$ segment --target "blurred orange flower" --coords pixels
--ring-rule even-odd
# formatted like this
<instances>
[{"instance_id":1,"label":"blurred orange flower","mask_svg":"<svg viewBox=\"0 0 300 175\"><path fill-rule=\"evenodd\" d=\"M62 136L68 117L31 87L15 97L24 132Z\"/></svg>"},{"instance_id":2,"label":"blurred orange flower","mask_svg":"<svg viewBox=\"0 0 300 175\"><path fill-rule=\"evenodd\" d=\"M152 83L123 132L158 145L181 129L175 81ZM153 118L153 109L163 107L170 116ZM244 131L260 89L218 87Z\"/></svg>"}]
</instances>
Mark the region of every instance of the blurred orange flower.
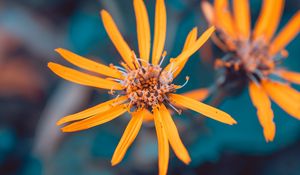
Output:
<instances>
[{"instance_id":1,"label":"blurred orange flower","mask_svg":"<svg viewBox=\"0 0 300 175\"><path fill-rule=\"evenodd\" d=\"M63 49L57 49L56 51L69 62L81 68L97 74L88 74L51 62L47 65L55 74L67 80L83 85L110 90L110 94L115 95L114 99L103 103L91 108L75 114L67 116L58 121L58 125L70 122L75 122L62 128L62 132L72 132L87 129L105 123L114 119L127 112L132 115L131 119L116 149L111 161L112 165L118 164L123 158L127 150L137 136L143 121L145 117L153 116L158 139L159 161L159 174L167 174L169 155L169 142L178 158L187 164L190 162L190 157L180 138L176 127L167 107L172 107L176 112L181 112L173 106L181 106L195 111L214 119L227 124L235 124L236 122L231 116L224 112L182 95L175 94L176 90L185 86L172 84L173 79L179 74L190 56L198 50L208 39L215 29L214 27L209 28L201 37L197 38L197 30L195 29L188 35L183 51L175 59L170 59L170 63L163 69L161 65L167 53L163 52L166 34L166 10L164 0L156 0L154 39L152 50L152 59L150 63L150 26L147 11L143 0L134 0L134 8L136 16L139 53L140 57L138 58L125 41L110 14L106 10L101 11L101 15L106 31L122 58L124 62L120 62L123 67L113 65L107 66L90 60Z\"/></svg>"},{"instance_id":2,"label":"blurred orange flower","mask_svg":"<svg viewBox=\"0 0 300 175\"><path fill-rule=\"evenodd\" d=\"M260 15L253 30L251 30L250 8L248 0L233 0L233 14L230 12L227 0L215 0L213 6L205 0L202 4L202 8L206 18L210 25L215 25L218 33L217 35L213 36L213 42L228 54L221 60L216 60L216 68L225 68L228 72L245 73L249 87L249 91L252 102L257 109L257 113L259 121L263 128L266 141L273 141L275 134L275 125L273 121L274 115L271 106L270 98L289 114L295 118L300 119L300 93L291 87L290 83L300 84L300 74L283 69L279 65L280 61L288 55L284 49L291 40L296 37L300 29L300 11L298 11L280 32L277 36L274 36L284 9L285 0L264 0ZM270 77L275 75L283 81L276 81Z\"/></svg>"}]
</instances>

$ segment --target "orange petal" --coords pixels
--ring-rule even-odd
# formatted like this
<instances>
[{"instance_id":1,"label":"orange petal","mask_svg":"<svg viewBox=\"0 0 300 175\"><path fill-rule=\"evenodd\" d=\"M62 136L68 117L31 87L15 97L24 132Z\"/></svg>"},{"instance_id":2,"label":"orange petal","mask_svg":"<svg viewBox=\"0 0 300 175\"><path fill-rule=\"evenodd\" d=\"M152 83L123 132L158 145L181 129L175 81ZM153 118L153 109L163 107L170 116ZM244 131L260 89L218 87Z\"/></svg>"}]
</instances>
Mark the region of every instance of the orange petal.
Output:
<instances>
[{"instance_id":1,"label":"orange petal","mask_svg":"<svg viewBox=\"0 0 300 175\"><path fill-rule=\"evenodd\" d=\"M228 35L232 37L234 40L236 37L236 32L234 28L234 25L231 13L230 13L228 5L228 0L215 0L214 6L215 10L215 18L216 26L222 30Z\"/></svg>"},{"instance_id":2,"label":"orange petal","mask_svg":"<svg viewBox=\"0 0 300 175\"><path fill-rule=\"evenodd\" d=\"M143 0L134 0L134 8L136 17L137 29L138 43L140 54L140 58L146 60L144 61L149 62L150 48L151 47L150 44L150 27L148 14Z\"/></svg>"},{"instance_id":3,"label":"orange petal","mask_svg":"<svg viewBox=\"0 0 300 175\"><path fill-rule=\"evenodd\" d=\"M152 122L154 120L154 116L153 115L150 111L146 110L142 111L144 112L143 117L144 115L143 119L144 117L144 122Z\"/></svg>"},{"instance_id":4,"label":"orange petal","mask_svg":"<svg viewBox=\"0 0 300 175\"><path fill-rule=\"evenodd\" d=\"M274 114L271 107L271 102L268 96L264 90L260 87L253 83L251 83L249 87L249 92L252 102L256 108L257 110L257 112L258 118L264 130L264 136L267 142L272 141L273 141L274 137L275 137L276 127L274 121L273 123Z\"/></svg>"},{"instance_id":5,"label":"orange petal","mask_svg":"<svg viewBox=\"0 0 300 175\"><path fill-rule=\"evenodd\" d=\"M166 14L166 9L165 5L164 0L158 0L156 1L155 20L154 39L153 45L152 60L152 64L156 65L159 63L164 47L166 36L167 19Z\"/></svg>"},{"instance_id":6,"label":"orange petal","mask_svg":"<svg viewBox=\"0 0 300 175\"><path fill-rule=\"evenodd\" d=\"M283 14L285 0L277 0L273 2L275 3L274 8L272 12L272 17L268 20L269 24L267 25L266 32L266 40L269 41L273 38L273 36L277 29L280 21L281 20L282 12Z\"/></svg>"},{"instance_id":7,"label":"orange petal","mask_svg":"<svg viewBox=\"0 0 300 175\"><path fill-rule=\"evenodd\" d=\"M205 89L199 89L190 91L182 94L184 96L194 99L198 101L204 101L208 96L210 92L208 89L204 88Z\"/></svg>"},{"instance_id":8,"label":"orange petal","mask_svg":"<svg viewBox=\"0 0 300 175\"><path fill-rule=\"evenodd\" d=\"M114 166L122 161L128 149L135 139L138 134L143 122L143 113L144 112L141 111L133 113L132 117L126 128L122 137L113 155L111 162L112 166Z\"/></svg>"},{"instance_id":9,"label":"orange petal","mask_svg":"<svg viewBox=\"0 0 300 175\"><path fill-rule=\"evenodd\" d=\"M188 61L189 57L195 53L209 38L214 31L215 31L215 27L213 26L208 29L198 38L196 42L186 50L181 53L177 58L173 59L171 59L169 64L168 64L164 70L165 71L169 71L171 72L175 70L175 71L173 74L173 78L176 78L177 76L180 72L180 67L183 67L186 62Z\"/></svg>"},{"instance_id":10,"label":"orange petal","mask_svg":"<svg viewBox=\"0 0 300 175\"><path fill-rule=\"evenodd\" d=\"M162 104L160 109L160 115L162 122L163 127L165 128L166 134L169 140L171 146L175 153L178 158L186 164L189 164L191 160L191 159L187 150L181 140L176 126L169 112L165 106L166 105Z\"/></svg>"},{"instance_id":11,"label":"orange petal","mask_svg":"<svg viewBox=\"0 0 300 175\"><path fill-rule=\"evenodd\" d=\"M298 11L292 18L288 23L280 32L274 40L270 46L270 50L269 51L271 55L273 55L277 54L280 50L284 49L288 43L296 37L300 30L300 11Z\"/></svg>"},{"instance_id":12,"label":"orange petal","mask_svg":"<svg viewBox=\"0 0 300 175\"><path fill-rule=\"evenodd\" d=\"M158 141L158 157L159 171L159 175L165 175L167 174L169 159L169 145L168 140L163 123L162 122L162 117L158 109L156 107L154 110L154 119L155 127L157 135Z\"/></svg>"},{"instance_id":13,"label":"orange petal","mask_svg":"<svg viewBox=\"0 0 300 175\"><path fill-rule=\"evenodd\" d=\"M183 48L182 52L185 51L195 43L197 39L197 35L198 31L197 32L197 27L194 27L190 32L187 37Z\"/></svg>"},{"instance_id":14,"label":"orange petal","mask_svg":"<svg viewBox=\"0 0 300 175\"><path fill-rule=\"evenodd\" d=\"M261 10L260 15L255 26L253 33L253 38L255 39L262 38L266 41L268 42L272 37L277 28L278 25L281 17L284 4L284 0L275 0L277 1L271 0L264 0L263 3L262 9Z\"/></svg>"},{"instance_id":15,"label":"orange petal","mask_svg":"<svg viewBox=\"0 0 300 175\"><path fill-rule=\"evenodd\" d=\"M197 28L195 27L188 35L186 39L184 47L182 51L182 52L186 51L195 44L195 43L197 39ZM175 75L176 76L177 76L176 74L180 72L181 72L185 65L188 60L187 58L184 63L183 63L178 67L176 72Z\"/></svg>"},{"instance_id":16,"label":"orange petal","mask_svg":"<svg viewBox=\"0 0 300 175\"><path fill-rule=\"evenodd\" d=\"M263 81L262 84L264 88L268 94L271 98L273 100L285 111L290 115L298 119L300 119L300 96L299 92L298 92L289 86L284 84L279 83L270 81Z\"/></svg>"},{"instance_id":17,"label":"orange petal","mask_svg":"<svg viewBox=\"0 0 300 175\"><path fill-rule=\"evenodd\" d=\"M214 9L212 5L207 1L202 1L201 4L201 8L206 20L208 21L209 25L216 25L215 22Z\"/></svg>"},{"instance_id":18,"label":"orange petal","mask_svg":"<svg viewBox=\"0 0 300 175\"><path fill-rule=\"evenodd\" d=\"M213 107L197 101L188 97L186 97L182 95L174 94L170 94L169 97L172 103L173 101L174 105L179 105L189 109L193 110L197 112L213 119L230 125L238 123L230 116L230 115L224 112Z\"/></svg>"},{"instance_id":19,"label":"orange petal","mask_svg":"<svg viewBox=\"0 0 300 175\"><path fill-rule=\"evenodd\" d=\"M279 72L278 70L278 75L284 79L288 81L296 84L300 84L300 73L290 71L284 70L280 70Z\"/></svg>"},{"instance_id":20,"label":"orange petal","mask_svg":"<svg viewBox=\"0 0 300 175\"><path fill-rule=\"evenodd\" d=\"M63 132L73 132L88 129L93 127L110 121L118 117L126 112L127 110L126 105L128 104L123 104L125 105L120 105L116 106L105 112L94 116L71 124L64 127L62 129Z\"/></svg>"},{"instance_id":21,"label":"orange petal","mask_svg":"<svg viewBox=\"0 0 300 175\"><path fill-rule=\"evenodd\" d=\"M62 48L59 48L55 50L57 52L64 58L71 63L83 69L104 75L120 79L123 79L122 73L117 70L104 65L88 59L71 52L67 50Z\"/></svg>"},{"instance_id":22,"label":"orange petal","mask_svg":"<svg viewBox=\"0 0 300 175\"><path fill-rule=\"evenodd\" d=\"M54 73L63 78L67 80L78 84L94 87L103 89L107 89L112 90L110 89L116 90L120 90L124 89L121 84L118 83L113 81L108 80L94 76L84 73L78 71L61 65L54 63L50 62L49 61L48 66Z\"/></svg>"},{"instance_id":23,"label":"orange petal","mask_svg":"<svg viewBox=\"0 0 300 175\"><path fill-rule=\"evenodd\" d=\"M128 66L133 69L135 68L133 63L134 61L132 58L132 51L122 36L119 30L110 14L107 11L103 10L102 9L101 14L102 20L106 31L109 36L111 40L122 57Z\"/></svg>"},{"instance_id":24,"label":"orange petal","mask_svg":"<svg viewBox=\"0 0 300 175\"><path fill-rule=\"evenodd\" d=\"M248 0L234 0L233 3L233 8L235 20L236 29L238 34L241 39L245 39L248 40L250 36L251 28L251 16L250 11L249 4Z\"/></svg>"},{"instance_id":25,"label":"orange petal","mask_svg":"<svg viewBox=\"0 0 300 175\"><path fill-rule=\"evenodd\" d=\"M111 109L116 104L120 104L124 102L128 99L126 96L122 96L115 99L110 100L95 106L85 110L78 113L74 114L64 117L57 122L57 125L61 125L65 123L70 122L87 118L92 116L95 115L102 113Z\"/></svg>"}]
</instances>

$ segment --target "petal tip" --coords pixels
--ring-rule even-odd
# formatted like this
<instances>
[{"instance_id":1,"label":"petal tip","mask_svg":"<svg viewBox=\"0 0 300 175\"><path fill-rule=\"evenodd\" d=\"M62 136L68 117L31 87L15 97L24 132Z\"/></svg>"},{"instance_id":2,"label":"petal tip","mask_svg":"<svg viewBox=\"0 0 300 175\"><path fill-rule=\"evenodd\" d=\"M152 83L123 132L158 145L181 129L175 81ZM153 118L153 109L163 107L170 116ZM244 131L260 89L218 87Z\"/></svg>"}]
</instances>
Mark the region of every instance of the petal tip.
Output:
<instances>
[{"instance_id":1,"label":"petal tip","mask_svg":"<svg viewBox=\"0 0 300 175\"><path fill-rule=\"evenodd\" d=\"M116 166L119 162L112 160L111 162L111 166Z\"/></svg>"},{"instance_id":2,"label":"petal tip","mask_svg":"<svg viewBox=\"0 0 300 175\"><path fill-rule=\"evenodd\" d=\"M65 123L62 119L61 119L57 121L56 124L58 126L59 126Z\"/></svg>"},{"instance_id":3,"label":"petal tip","mask_svg":"<svg viewBox=\"0 0 300 175\"><path fill-rule=\"evenodd\" d=\"M103 9L104 10L100 10L100 14L102 17L106 15L110 15L109 14L107 10Z\"/></svg>"}]
</instances>

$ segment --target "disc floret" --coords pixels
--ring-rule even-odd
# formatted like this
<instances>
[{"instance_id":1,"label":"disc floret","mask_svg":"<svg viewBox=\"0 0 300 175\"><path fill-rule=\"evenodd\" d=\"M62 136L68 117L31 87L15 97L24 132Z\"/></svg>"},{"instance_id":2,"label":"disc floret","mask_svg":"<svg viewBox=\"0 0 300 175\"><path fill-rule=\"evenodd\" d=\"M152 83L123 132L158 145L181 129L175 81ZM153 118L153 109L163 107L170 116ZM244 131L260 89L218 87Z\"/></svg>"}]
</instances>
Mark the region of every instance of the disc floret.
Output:
<instances>
[{"instance_id":1,"label":"disc floret","mask_svg":"<svg viewBox=\"0 0 300 175\"><path fill-rule=\"evenodd\" d=\"M145 64L136 69L128 71L126 76L122 83L125 88L125 93L130 101L130 108L148 108L151 112L153 108L164 102L167 98L168 93L172 93L176 91L174 83L172 85L173 77L167 72L162 70L162 69L159 65Z\"/></svg>"}]
</instances>

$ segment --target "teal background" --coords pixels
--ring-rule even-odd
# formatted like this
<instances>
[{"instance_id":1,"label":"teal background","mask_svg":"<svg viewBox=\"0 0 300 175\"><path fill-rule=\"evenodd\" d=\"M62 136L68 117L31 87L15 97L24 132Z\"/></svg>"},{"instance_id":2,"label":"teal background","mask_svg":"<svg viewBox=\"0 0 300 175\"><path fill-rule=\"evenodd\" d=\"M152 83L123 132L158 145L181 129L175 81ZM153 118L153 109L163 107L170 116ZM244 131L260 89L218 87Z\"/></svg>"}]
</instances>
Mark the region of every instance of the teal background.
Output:
<instances>
[{"instance_id":1,"label":"teal background","mask_svg":"<svg viewBox=\"0 0 300 175\"><path fill-rule=\"evenodd\" d=\"M26 74L22 75L22 80L35 82L36 87L30 89L28 93L22 93L26 86L20 86L12 94L9 89L0 90L0 175L38 175L42 174L69 175L97 175L140 174L144 175L157 174L157 147L155 131L152 123L146 123L128 152L122 163L115 167L111 167L110 160L120 138L127 124L129 116L124 116L106 124L85 131L74 133L61 133L55 122L62 116L79 111L104 101L110 98L106 91L87 88L67 82L57 77L47 69L47 62L54 61L66 65L70 65L63 60L53 50L58 47L63 47L106 64L112 63L117 64L121 59L107 35L99 16L100 9L107 9L113 16L127 42L137 53L137 46L134 11L131 0L102 0L94 1L72 0L54 1L46 0L40 1L34 0L20 1L1 0L0 5L0 53L0 64L6 65L15 60L30 65L28 69L35 72L41 82ZM218 107L230 114L238 121L238 125L228 126L189 111L184 112L181 116L175 115L174 117L181 136L192 158L191 164L187 166L180 162L171 151L169 169L169 174L194 175L198 174L213 175L253 175L281 175L285 174L294 175L300 174L300 121L290 116L273 103L277 130L274 142L266 143L253 106L250 99L246 88L238 97L225 97ZM166 0L168 21L167 28L167 39L165 48L168 53L167 58L173 57L179 54L189 31L196 25L201 34L207 27L200 8L200 0ZM209 42L192 56L182 73L175 81L180 84L184 82L186 76L190 76L190 81L186 87L177 92L182 93L190 90L212 86L216 77L216 73L213 69L213 58L223 54ZM298 36L288 45L289 56L283 65L291 70L300 72L300 37ZM296 11L299 10L300 4L299 0L288 0L286 4L280 27L283 27ZM251 0L252 23L254 24L260 10L261 0ZM153 34L155 0L145 0L147 6ZM210 98L206 102L212 102ZM294 87L299 90L299 86Z\"/></svg>"}]
</instances>

